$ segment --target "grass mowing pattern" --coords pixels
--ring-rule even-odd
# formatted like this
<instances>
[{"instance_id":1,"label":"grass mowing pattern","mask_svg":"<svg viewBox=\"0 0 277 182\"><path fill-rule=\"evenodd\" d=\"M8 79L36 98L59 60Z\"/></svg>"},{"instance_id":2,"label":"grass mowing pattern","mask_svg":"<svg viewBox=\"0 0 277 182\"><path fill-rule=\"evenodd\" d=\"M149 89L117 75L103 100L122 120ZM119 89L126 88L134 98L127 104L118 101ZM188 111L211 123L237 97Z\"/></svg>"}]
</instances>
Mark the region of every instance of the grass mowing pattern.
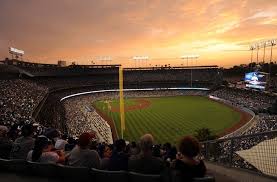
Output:
<instances>
[{"instance_id":1,"label":"grass mowing pattern","mask_svg":"<svg viewBox=\"0 0 277 182\"><path fill-rule=\"evenodd\" d=\"M149 107L139 110L128 111L125 113L126 121L126 129L124 135L124 139L131 141L137 141L144 133L150 133L155 137L156 142L161 143L168 142L175 143L181 137L188 134L193 134L195 130L204 127L209 128L216 134L217 134L239 122L240 118L240 113L222 104L212 101L206 97L194 96L178 96L174 97L144 98L150 101L152 103ZM111 112L107 102L103 101L98 101L92 104L99 109L115 122L118 133L120 135L120 116L118 112ZM134 105L137 98L125 99L125 106ZM111 106L119 107L119 100L111 100L110 103Z\"/></svg>"}]
</instances>

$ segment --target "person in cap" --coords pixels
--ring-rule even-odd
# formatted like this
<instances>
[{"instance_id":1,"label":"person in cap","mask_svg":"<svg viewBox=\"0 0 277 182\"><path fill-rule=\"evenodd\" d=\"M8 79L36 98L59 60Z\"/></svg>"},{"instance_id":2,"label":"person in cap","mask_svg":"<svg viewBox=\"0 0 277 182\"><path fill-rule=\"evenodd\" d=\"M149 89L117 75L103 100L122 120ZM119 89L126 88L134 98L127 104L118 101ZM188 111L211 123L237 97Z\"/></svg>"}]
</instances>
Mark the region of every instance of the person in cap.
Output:
<instances>
[{"instance_id":1,"label":"person in cap","mask_svg":"<svg viewBox=\"0 0 277 182\"><path fill-rule=\"evenodd\" d=\"M98 168L99 170L100 166L100 159L99 155L96 150L91 150L90 147L92 146L90 146L92 142L95 137L95 134L86 132L87 133L83 133L80 135L78 143L69 154L68 157L68 165L78 167Z\"/></svg>"}]
</instances>

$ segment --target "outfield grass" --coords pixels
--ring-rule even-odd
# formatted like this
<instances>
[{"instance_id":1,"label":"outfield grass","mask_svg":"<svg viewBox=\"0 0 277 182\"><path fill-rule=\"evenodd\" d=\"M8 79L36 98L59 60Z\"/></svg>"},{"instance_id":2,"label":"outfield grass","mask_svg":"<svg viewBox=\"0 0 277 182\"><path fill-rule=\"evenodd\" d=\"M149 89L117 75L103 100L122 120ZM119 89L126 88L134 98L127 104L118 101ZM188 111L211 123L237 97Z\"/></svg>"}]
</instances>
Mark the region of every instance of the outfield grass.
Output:
<instances>
[{"instance_id":1,"label":"outfield grass","mask_svg":"<svg viewBox=\"0 0 277 182\"><path fill-rule=\"evenodd\" d=\"M181 137L188 134L193 134L195 130L204 127L209 128L216 134L222 132L223 130L232 126L240 120L240 113L222 104L212 101L208 98L197 96L177 96L175 97L145 98L151 102L151 105L147 108L139 110L128 111L125 113L126 121L126 129L124 134L124 138L129 141L137 141L144 133L150 133L154 136L156 141L160 143L169 142L175 143ZM115 122L115 124L119 135L120 133L120 116L118 112L111 112L111 108L106 101L98 101L92 104L104 113ZM125 100L125 106L134 105L137 98ZM113 107L119 107L119 100L111 100L109 104Z\"/></svg>"}]
</instances>

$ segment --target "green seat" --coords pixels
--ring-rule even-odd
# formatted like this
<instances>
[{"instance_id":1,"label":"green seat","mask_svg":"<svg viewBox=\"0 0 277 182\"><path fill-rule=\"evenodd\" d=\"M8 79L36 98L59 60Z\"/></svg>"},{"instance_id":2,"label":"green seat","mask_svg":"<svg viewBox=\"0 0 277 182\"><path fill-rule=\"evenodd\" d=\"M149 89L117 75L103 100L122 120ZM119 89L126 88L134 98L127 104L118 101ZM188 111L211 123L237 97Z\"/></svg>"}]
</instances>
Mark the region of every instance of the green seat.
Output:
<instances>
[{"instance_id":1,"label":"green seat","mask_svg":"<svg viewBox=\"0 0 277 182\"><path fill-rule=\"evenodd\" d=\"M28 161L27 163L28 171L27 170L28 175L37 176L43 177L54 178L58 176L58 172L57 170L58 166L55 164L46 163L42 163L32 162Z\"/></svg>"},{"instance_id":2,"label":"green seat","mask_svg":"<svg viewBox=\"0 0 277 182\"><path fill-rule=\"evenodd\" d=\"M126 171L113 171L101 170L93 168L92 169L91 173L92 172L95 178L95 181L104 182L118 181L121 182L128 182L128 176Z\"/></svg>"},{"instance_id":3,"label":"green seat","mask_svg":"<svg viewBox=\"0 0 277 182\"><path fill-rule=\"evenodd\" d=\"M3 171L8 171L9 169L10 161L12 160L4 159L0 158L0 170Z\"/></svg>"},{"instance_id":4,"label":"green seat","mask_svg":"<svg viewBox=\"0 0 277 182\"><path fill-rule=\"evenodd\" d=\"M18 174L25 174L28 170L27 161L20 159L12 159L14 160L10 160L9 169L9 171L14 172Z\"/></svg>"},{"instance_id":5,"label":"green seat","mask_svg":"<svg viewBox=\"0 0 277 182\"><path fill-rule=\"evenodd\" d=\"M58 173L58 177L62 180L67 182L76 181L76 182L89 181L94 178L90 171L90 169L85 167L76 167L68 166L58 165L57 171Z\"/></svg>"},{"instance_id":6,"label":"green seat","mask_svg":"<svg viewBox=\"0 0 277 182\"><path fill-rule=\"evenodd\" d=\"M134 172L130 172L128 173L129 175L129 181L132 182L161 182L162 180L161 175L155 175L147 174L143 174Z\"/></svg>"}]
</instances>

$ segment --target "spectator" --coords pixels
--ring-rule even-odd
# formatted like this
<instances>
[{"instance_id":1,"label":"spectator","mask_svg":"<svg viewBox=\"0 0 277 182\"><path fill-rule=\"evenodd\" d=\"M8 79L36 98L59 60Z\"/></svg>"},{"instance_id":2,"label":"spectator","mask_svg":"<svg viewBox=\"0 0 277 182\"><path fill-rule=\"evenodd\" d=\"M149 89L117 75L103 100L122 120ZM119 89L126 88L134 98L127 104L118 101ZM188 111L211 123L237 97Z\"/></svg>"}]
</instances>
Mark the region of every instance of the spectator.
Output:
<instances>
[{"instance_id":1,"label":"spectator","mask_svg":"<svg viewBox=\"0 0 277 182\"><path fill-rule=\"evenodd\" d=\"M163 153L164 159L165 161L168 160L170 161L171 145L171 144L167 142L167 144L166 142L163 146L164 155Z\"/></svg>"},{"instance_id":2,"label":"spectator","mask_svg":"<svg viewBox=\"0 0 277 182\"><path fill-rule=\"evenodd\" d=\"M190 180L195 177L202 177L204 176L206 172L206 168L204 162L198 158L200 151L200 145L197 139L193 137L189 136L185 136L180 142L179 148L179 152L181 152L176 155L176 160L173 164L173 168L175 171L177 176L184 180Z\"/></svg>"},{"instance_id":3,"label":"spectator","mask_svg":"<svg viewBox=\"0 0 277 182\"><path fill-rule=\"evenodd\" d=\"M9 129L5 126L0 125L0 158L6 159L10 159L9 158L12 147L13 144L11 140L10 139L9 140L7 136L8 130Z\"/></svg>"},{"instance_id":4,"label":"spectator","mask_svg":"<svg viewBox=\"0 0 277 182\"><path fill-rule=\"evenodd\" d=\"M111 158L112 153L112 149L110 145L105 145L103 148L102 154L101 165L101 169L106 170L108 170L109 166L110 156Z\"/></svg>"},{"instance_id":5,"label":"spectator","mask_svg":"<svg viewBox=\"0 0 277 182\"><path fill-rule=\"evenodd\" d=\"M162 158L160 157L162 157L161 152L161 146L159 145L154 145L152 150L154 151L152 152L154 157Z\"/></svg>"},{"instance_id":6,"label":"spectator","mask_svg":"<svg viewBox=\"0 0 277 182\"><path fill-rule=\"evenodd\" d=\"M65 150L66 143L67 144L69 143L65 140L67 140L67 135L63 135L59 140L58 138L55 144L55 149L60 150Z\"/></svg>"},{"instance_id":7,"label":"spectator","mask_svg":"<svg viewBox=\"0 0 277 182\"><path fill-rule=\"evenodd\" d=\"M116 171L123 170L127 170L128 168L128 156L125 152L126 146L125 140L121 139L115 141L115 148L110 159L109 170Z\"/></svg>"},{"instance_id":8,"label":"spectator","mask_svg":"<svg viewBox=\"0 0 277 182\"><path fill-rule=\"evenodd\" d=\"M69 137L68 140L68 142L65 146L65 151L70 151L75 147L77 143L76 140L75 140L71 137Z\"/></svg>"},{"instance_id":9,"label":"spectator","mask_svg":"<svg viewBox=\"0 0 277 182\"><path fill-rule=\"evenodd\" d=\"M100 168L100 158L96 150L90 150L90 144L92 143L92 139L96 136L91 133L84 133L80 135L78 144L69 154L68 159L68 163L70 166L81 167L96 168Z\"/></svg>"},{"instance_id":10,"label":"spectator","mask_svg":"<svg viewBox=\"0 0 277 182\"><path fill-rule=\"evenodd\" d=\"M137 155L130 158L128 165L128 169L131 171L148 174L158 174L162 172L165 167L165 166L162 160L152 155L152 149L154 141L153 136L150 134L145 134L145 135L141 137L140 142L141 153Z\"/></svg>"},{"instance_id":11,"label":"spectator","mask_svg":"<svg viewBox=\"0 0 277 182\"><path fill-rule=\"evenodd\" d=\"M40 135L35 141L34 149L29 152L27 158L28 161L44 163L64 163L65 160L64 153L60 151L53 151L53 146L51 140L49 140L46 136Z\"/></svg>"},{"instance_id":12,"label":"spectator","mask_svg":"<svg viewBox=\"0 0 277 182\"><path fill-rule=\"evenodd\" d=\"M34 143L35 141L33 137L32 139L33 132L33 128L32 124L26 124L21 128L21 132L22 136L16 139L13 146L11 153L11 158L16 159L26 159L28 152L34 147Z\"/></svg>"},{"instance_id":13,"label":"spectator","mask_svg":"<svg viewBox=\"0 0 277 182\"><path fill-rule=\"evenodd\" d=\"M134 142L131 142L130 148L130 152L129 152L131 156L133 155L137 155L139 153L139 149L136 143L137 142L132 141Z\"/></svg>"}]
</instances>

